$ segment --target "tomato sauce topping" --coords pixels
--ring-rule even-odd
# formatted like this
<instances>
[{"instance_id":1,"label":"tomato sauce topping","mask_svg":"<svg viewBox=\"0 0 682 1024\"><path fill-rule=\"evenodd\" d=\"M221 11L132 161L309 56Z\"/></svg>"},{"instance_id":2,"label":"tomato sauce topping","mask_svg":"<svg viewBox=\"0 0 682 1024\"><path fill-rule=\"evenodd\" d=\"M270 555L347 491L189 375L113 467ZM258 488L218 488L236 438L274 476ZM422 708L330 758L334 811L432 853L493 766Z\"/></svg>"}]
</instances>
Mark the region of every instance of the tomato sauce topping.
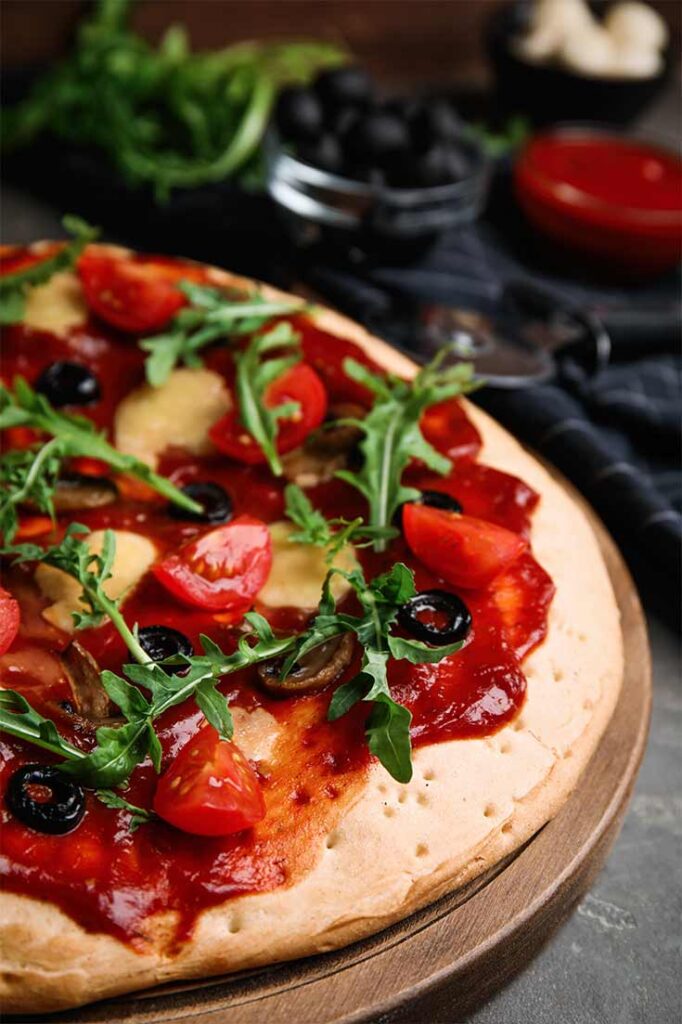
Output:
<instances>
[{"instance_id":1,"label":"tomato sauce topping","mask_svg":"<svg viewBox=\"0 0 682 1024\"><path fill-rule=\"evenodd\" d=\"M70 835L48 836L28 829L3 806L2 865L6 890L52 901L88 930L106 932L144 950L154 914L174 912L176 925L168 944L170 953L190 934L199 913L236 895L268 891L291 883L312 867L317 838L329 833L363 787L370 762L363 731L368 707L361 703L333 724L325 719L333 688L306 697L272 698L258 684L255 668L226 676L220 687L234 709L266 713L275 744L267 757L255 763L268 812L253 828L227 837L191 836L157 819L129 833L127 812L110 809L88 791L86 817ZM513 718L524 701L526 682L521 661L544 637L553 583L528 550L485 589L462 591L474 623L462 650L435 664L389 663L392 696L411 710L413 746L488 735ZM409 483L422 489L442 490L458 500L466 515L501 526L527 539L538 495L519 479L476 462L481 439L460 405L453 401L434 408L423 428L434 445L454 458L453 472L441 478L416 465L408 471ZM70 688L59 657L71 638L42 618L46 603L33 583L30 567L8 569L2 583L22 608L18 635L0 661L0 685L18 690L72 742L86 751L95 744L94 730L72 713ZM117 403L144 379L143 357L134 340L94 317L62 338L16 325L5 329L3 375L7 382L20 373L32 384L49 363L66 358L85 364L97 375L103 392L99 403L80 410L103 429L110 429ZM220 453L201 457L170 450L157 467L178 485L209 480L221 485L231 497L235 516L254 516L269 523L283 517L283 484L260 465L244 465ZM73 517L93 529L127 529L153 538L161 558L212 528L169 516L164 499L123 487L121 501L62 519L53 541ZM200 650L199 634L207 633L228 653L239 636L229 615L183 604L150 572L124 604L125 620L142 626L163 624L179 630ZM330 403L353 402L367 407L372 397L342 372L346 356L373 365L355 346L296 316L306 358L326 386ZM157 722L165 769L197 732L203 717L192 700L168 710ZM381 555L365 548L357 553L369 577L402 560L414 570L417 589L453 588L421 563L400 536ZM118 672L130 658L117 631L109 623L78 633L78 639L103 668ZM364 514L363 498L345 482L335 479L307 490L312 502L329 516ZM0 733L0 792L18 766L55 760L48 754ZM122 795L133 804L151 808L158 777L150 763L137 767ZM299 609L265 610L275 629L303 629L308 615ZM207 353L206 364L232 380L231 360L223 347ZM359 671L358 646L339 684ZM4 271L23 265L21 251L5 257ZM355 611L353 597L345 599L344 610Z\"/></svg>"}]
</instances>

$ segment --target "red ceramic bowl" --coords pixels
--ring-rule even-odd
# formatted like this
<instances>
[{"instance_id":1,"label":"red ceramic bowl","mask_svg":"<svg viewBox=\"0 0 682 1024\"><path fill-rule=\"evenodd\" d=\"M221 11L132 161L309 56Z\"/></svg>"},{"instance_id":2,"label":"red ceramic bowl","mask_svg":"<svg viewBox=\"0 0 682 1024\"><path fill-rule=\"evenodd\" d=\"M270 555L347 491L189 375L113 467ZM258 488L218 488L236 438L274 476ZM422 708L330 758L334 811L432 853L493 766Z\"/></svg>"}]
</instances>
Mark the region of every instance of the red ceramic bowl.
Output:
<instances>
[{"instance_id":1,"label":"red ceramic bowl","mask_svg":"<svg viewBox=\"0 0 682 1024\"><path fill-rule=\"evenodd\" d=\"M659 144L595 129L577 126L559 128L541 133L532 138L520 155L515 166L515 191L520 206L537 229L561 245L613 269L641 276L659 274L674 267L682 257L682 162L677 155Z\"/></svg>"}]
</instances>

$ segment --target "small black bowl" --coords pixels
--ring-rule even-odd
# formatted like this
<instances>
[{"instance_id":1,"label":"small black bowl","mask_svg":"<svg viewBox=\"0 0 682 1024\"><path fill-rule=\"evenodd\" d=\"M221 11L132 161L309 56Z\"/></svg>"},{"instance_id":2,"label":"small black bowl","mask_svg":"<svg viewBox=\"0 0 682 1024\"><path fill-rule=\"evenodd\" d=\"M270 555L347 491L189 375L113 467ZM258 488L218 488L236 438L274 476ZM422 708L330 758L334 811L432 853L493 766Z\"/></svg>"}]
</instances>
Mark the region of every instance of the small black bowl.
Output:
<instances>
[{"instance_id":1,"label":"small black bowl","mask_svg":"<svg viewBox=\"0 0 682 1024\"><path fill-rule=\"evenodd\" d=\"M657 75L646 79L589 77L576 74L557 66L530 63L517 56L510 45L512 38L522 33L529 5L516 2L497 10L489 21L486 36L487 48L494 72L497 108L502 114L524 114L536 125L541 126L562 121L588 121L627 126L659 95L672 66L671 51L665 51L663 68Z\"/></svg>"}]
</instances>

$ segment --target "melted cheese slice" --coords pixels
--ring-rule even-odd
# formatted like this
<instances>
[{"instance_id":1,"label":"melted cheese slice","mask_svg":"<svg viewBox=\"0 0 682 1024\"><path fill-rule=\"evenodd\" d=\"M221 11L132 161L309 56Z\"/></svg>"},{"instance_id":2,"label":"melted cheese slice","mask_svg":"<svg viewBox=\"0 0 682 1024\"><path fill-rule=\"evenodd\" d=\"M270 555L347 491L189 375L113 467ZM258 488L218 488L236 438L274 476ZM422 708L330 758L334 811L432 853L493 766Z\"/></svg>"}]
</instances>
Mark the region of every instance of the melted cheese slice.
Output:
<instances>
[{"instance_id":1,"label":"melted cheese slice","mask_svg":"<svg viewBox=\"0 0 682 1024\"><path fill-rule=\"evenodd\" d=\"M278 738L280 727L276 719L262 708L256 708L250 711L239 707L233 707L232 712L235 733L234 738L236 743L248 759L260 762L268 760Z\"/></svg>"},{"instance_id":2,"label":"melted cheese slice","mask_svg":"<svg viewBox=\"0 0 682 1024\"><path fill-rule=\"evenodd\" d=\"M48 331L62 336L75 326L83 325L87 321L88 312L79 279L74 273L67 271L55 274L47 283L28 290L23 324L31 329Z\"/></svg>"},{"instance_id":3,"label":"melted cheese slice","mask_svg":"<svg viewBox=\"0 0 682 1024\"><path fill-rule=\"evenodd\" d=\"M297 607L314 609L319 604L323 583L329 568L325 558L325 550L317 546L292 542L289 538L296 528L289 522L283 521L269 525L272 541L272 567L267 582L258 594L258 601L270 607ZM352 545L346 545L334 559L333 566L349 572L358 567ZM341 576L333 576L330 590L337 602L348 593L350 586Z\"/></svg>"},{"instance_id":4,"label":"melted cheese slice","mask_svg":"<svg viewBox=\"0 0 682 1024\"><path fill-rule=\"evenodd\" d=\"M111 599L117 599L128 593L145 574L156 557L156 547L150 539L131 531L114 531L116 540L116 552L112 568L112 576L104 585L105 592ZM41 612L43 617L53 625L66 632L73 632L75 628L72 613L84 609L80 600L81 586L75 579L53 566L39 564L35 572L35 581L45 597L53 602ZM95 553L101 552L105 531L94 531L87 539L88 548Z\"/></svg>"},{"instance_id":5,"label":"melted cheese slice","mask_svg":"<svg viewBox=\"0 0 682 1024\"><path fill-rule=\"evenodd\" d=\"M132 392L118 405L114 425L115 445L120 451L131 454L155 468L160 453L171 447L180 447L194 454L205 454L213 450L208 435L209 428L231 408L231 396L223 378L211 370L182 368L172 371L165 383L156 389L146 384Z\"/></svg>"}]
</instances>

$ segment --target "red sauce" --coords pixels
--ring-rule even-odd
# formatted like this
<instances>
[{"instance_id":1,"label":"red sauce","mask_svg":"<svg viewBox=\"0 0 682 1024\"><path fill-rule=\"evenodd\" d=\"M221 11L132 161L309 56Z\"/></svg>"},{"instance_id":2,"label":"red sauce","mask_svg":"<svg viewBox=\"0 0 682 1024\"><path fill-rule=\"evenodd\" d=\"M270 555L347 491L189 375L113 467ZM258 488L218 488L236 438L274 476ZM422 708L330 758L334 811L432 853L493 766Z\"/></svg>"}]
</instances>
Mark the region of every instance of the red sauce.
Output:
<instances>
[{"instance_id":1,"label":"red sauce","mask_svg":"<svg viewBox=\"0 0 682 1024\"><path fill-rule=\"evenodd\" d=\"M537 135L520 155L515 172L517 198L528 216L540 229L560 241L621 266L643 271L658 272L677 264L682 244L682 161L673 153L661 147L614 135L608 135L582 129L561 129Z\"/></svg>"},{"instance_id":2,"label":"red sauce","mask_svg":"<svg viewBox=\"0 0 682 1024\"><path fill-rule=\"evenodd\" d=\"M272 699L258 687L253 669L227 677L221 687L233 707L267 710L282 727L262 781L267 807L266 819L250 832L218 839L189 836L157 820L129 834L126 813L109 809L88 792L86 817L72 834L53 837L33 832L3 809L2 867L6 889L55 902L87 930L107 932L143 950L152 914L175 911L177 924L169 942L170 953L189 935L199 912L239 894L261 892L291 883L312 867L313 839L331 830L364 783L370 762L363 734L367 708L361 704L336 723L325 720L331 691L303 698ZM526 691L521 659L543 639L554 585L529 553L484 592L463 593L473 615L473 628L462 651L433 666L391 662L388 673L393 694L413 712L413 745L492 734L518 713ZM0 659L0 684L20 690L78 746L89 750L95 739L61 704L71 696L58 656L70 639L41 618L45 603L32 584L30 568L7 571L4 583L21 602L22 628L10 652ZM22 373L31 381L55 358L73 358L94 368L104 389L101 403L83 411L102 427L109 428L117 402L143 378L142 356L134 342L94 321L63 339L13 326L5 332L4 376ZM469 513L527 535L538 496L519 479L472 461L481 441L462 409L453 418L448 450L464 452L449 477L436 477L415 465L409 472L412 484L451 492ZM169 451L159 468L180 485L194 478L216 480L230 492L237 513L252 513L270 522L283 516L283 485L262 468L241 466L220 455L202 458ZM126 619L144 625L163 623L182 630L198 649L200 632L207 632L227 651L236 644L234 627L218 615L182 607L150 574L125 603ZM173 548L204 528L168 517L163 500L138 496L134 488L119 503L76 517L92 528L126 528L153 537L161 552ZM355 347L297 318L305 353L324 378L332 401L367 403L368 395L342 373L345 355L370 363ZM166 713L157 723L166 765L195 732L202 717L190 700ZM447 586L415 560L400 537L386 554L359 552L368 575L402 560L414 569L418 589ZM338 480L309 490L312 501L329 514L354 516L365 511L358 492ZM102 666L118 672L128 658L117 632L107 624L78 636ZM52 758L8 736L0 736L0 792L19 765ZM123 795L133 803L150 807L157 777L151 766L137 767ZM260 610L280 629L301 629L306 617L299 609ZM206 363L231 379L230 357L225 350L213 350ZM361 653L357 651L341 682L357 672Z\"/></svg>"}]
</instances>

